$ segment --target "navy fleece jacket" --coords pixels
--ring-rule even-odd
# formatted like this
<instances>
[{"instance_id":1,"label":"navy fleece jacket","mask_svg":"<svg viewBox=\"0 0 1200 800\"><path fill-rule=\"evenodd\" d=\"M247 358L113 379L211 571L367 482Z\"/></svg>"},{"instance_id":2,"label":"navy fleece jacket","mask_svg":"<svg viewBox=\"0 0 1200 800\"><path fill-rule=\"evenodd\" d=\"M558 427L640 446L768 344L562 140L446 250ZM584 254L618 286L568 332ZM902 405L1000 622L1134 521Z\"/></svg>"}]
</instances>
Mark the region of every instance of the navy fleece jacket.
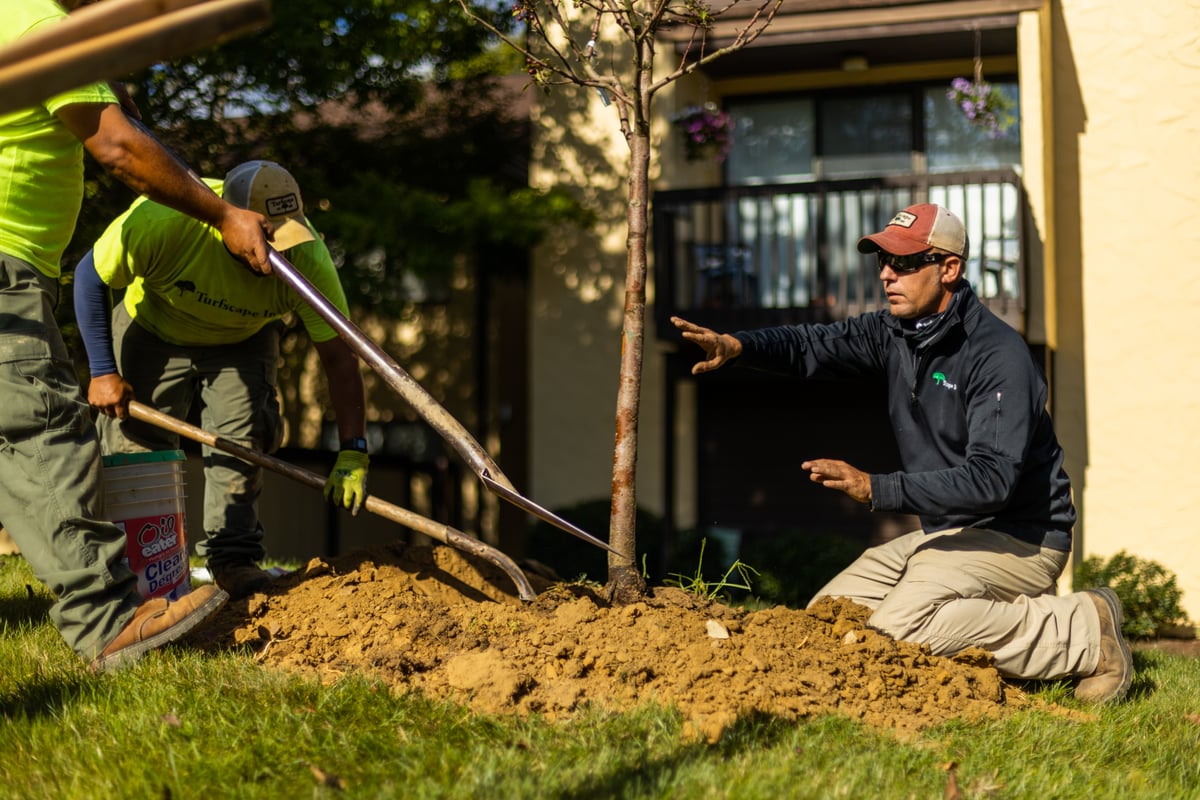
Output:
<instances>
[{"instance_id":1,"label":"navy fleece jacket","mask_svg":"<svg viewBox=\"0 0 1200 800\"><path fill-rule=\"evenodd\" d=\"M1064 457L1048 413L1046 384L1021 335L985 308L965 281L961 283L946 311L920 332L883 310L830 324L774 327L734 334L744 347L738 365L806 378L878 378L886 380L889 412L904 471L871 475L872 509L918 514L926 532L969 526L999 530L1028 542L1069 551L1075 515L1069 480L1063 468Z\"/></svg>"}]
</instances>

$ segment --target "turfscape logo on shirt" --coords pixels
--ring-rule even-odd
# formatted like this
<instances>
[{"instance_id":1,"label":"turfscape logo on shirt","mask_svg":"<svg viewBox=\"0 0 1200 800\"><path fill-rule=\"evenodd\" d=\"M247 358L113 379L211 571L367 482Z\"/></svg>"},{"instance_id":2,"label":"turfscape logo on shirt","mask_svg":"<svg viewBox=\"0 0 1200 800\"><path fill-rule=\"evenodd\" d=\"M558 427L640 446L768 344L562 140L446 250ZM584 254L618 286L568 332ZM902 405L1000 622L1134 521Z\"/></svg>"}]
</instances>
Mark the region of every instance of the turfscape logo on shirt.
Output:
<instances>
[{"instance_id":1,"label":"turfscape logo on shirt","mask_svg":"<svg viewBox=\"0 0 1200 800\"><path fill-rule=\"evenodd\" d=\"M943 372L934 372L932 378L936 384L942 387L953 391L957 389L957 384L949 382Z\"/></svg>"},{"instance_id":2,"label":"turfscape logo on shirt","mask_svg":"<svg viewBox=\"0 0 1200 800\"><path fill-rule=\"evenodd\" d=\"M198 289L192 281L180 280L173 284L179 291L181 295L190 292L195 294L194 302L218 308L245 317L269 317L272 313L268 310L255 310L236 306L221 298L210 297L206 292Z\"/></svg>"}]
</instances>

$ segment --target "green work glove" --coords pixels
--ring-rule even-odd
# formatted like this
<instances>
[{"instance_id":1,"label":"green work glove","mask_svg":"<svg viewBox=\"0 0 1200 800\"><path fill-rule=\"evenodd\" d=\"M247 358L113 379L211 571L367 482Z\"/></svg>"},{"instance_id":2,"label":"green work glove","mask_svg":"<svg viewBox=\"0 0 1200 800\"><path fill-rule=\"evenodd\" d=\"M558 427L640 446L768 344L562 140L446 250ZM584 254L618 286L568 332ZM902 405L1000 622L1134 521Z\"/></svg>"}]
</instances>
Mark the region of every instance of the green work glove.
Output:
<instances>
[{"instance_id":1,"label":"green work glove","mask_svg":"<svg viewBox=\"0 0 1200 800\"><path fill-rule=\"evenodd\" d=\"M341 450L338 454L335 464L324 486L324 497L335 505L349 509L355 516L365 501L367 493L366 485L369 459L367 453L353 450Z\"/></svg>"}]
</instances>

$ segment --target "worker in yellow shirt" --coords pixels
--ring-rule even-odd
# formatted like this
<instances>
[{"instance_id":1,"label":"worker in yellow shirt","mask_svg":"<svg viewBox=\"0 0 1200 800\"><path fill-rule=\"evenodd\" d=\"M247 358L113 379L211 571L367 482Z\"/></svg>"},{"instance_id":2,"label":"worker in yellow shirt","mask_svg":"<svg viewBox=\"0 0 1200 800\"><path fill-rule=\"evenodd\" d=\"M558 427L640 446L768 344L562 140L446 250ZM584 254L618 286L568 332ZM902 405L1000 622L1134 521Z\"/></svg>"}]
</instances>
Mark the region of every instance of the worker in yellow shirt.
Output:
<instances>
[{"instance_id":1,"label":"worker in yellow shirt","mask_svg":"<svg viewBox=\"0 0 1200 800\"><path fill-rule=\"evenodd\" d=\"M95 426L81 395L72 361L54 317L63 253L72 237L84 196L83 165L84 151L133 190L218 229L241 271L271 272L266 253L272 228L262 215L232 206L195 182L166 150L127 118L137 110L105 83L93 83L46 98L35 105L0 115L0 394L0 518L37 576L56 597L49 616L67 644L95 669L115 669L183 635L217 611L228 595L209 585L175 600L142 598L134 574L125 562L125 533L101 516L100 452ZM63 23L79 0L0 0L0 48Z\"/></svg>"},{"instance_id":2,"label":"worker in yellow shirt","mask_svg":"<svg viewBox=\"0 0 1200 800\"><path fill-rule=\"evenodd\" d=\"M368 458L365 438L364 391L357 355L286 282L261 277L242 268L226 249L219 230L142 197L108 227L75 270L75 309L91 372L87 401L100 412L101 443L105 454L178 448L178 435L127 417L129 401L136 398L172 416L185 419L198 403L202 428L245 447L269 453L281 444L282 428L276 391L279 319L294 311L313 340L327 378L342 446L326 485L326 497L356 514L365 498ZM257 504L262 489L262 469L205 445L204 539L196 545L217 585L237 599L264 588L271 576L258 565L265 555ZM329 252L306 219L299 187L290 173L275 162L258 160L237 165L222 181L208 179L207 183L233 205L263 213L275 226L273 244L343 315L348 313L345 295ZM108 310L109 289L124 291L123 300Z\"/></svg>"}]
</instances>

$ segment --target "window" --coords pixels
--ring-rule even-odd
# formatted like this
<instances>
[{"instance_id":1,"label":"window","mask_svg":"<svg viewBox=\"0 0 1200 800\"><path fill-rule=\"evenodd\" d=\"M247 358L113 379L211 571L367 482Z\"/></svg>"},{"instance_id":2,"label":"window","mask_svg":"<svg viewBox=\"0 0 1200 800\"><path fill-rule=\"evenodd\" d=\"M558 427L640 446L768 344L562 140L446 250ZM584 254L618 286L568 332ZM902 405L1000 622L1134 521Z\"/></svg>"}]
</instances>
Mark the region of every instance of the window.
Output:
<instances>
[{"instance_id":1,"label":"window","mask_svg":"<svg viewBox=\"0 0 1200 800\"><path fill-rule=\"evenodd\" d=\"M913 171L913 114L911 96L907 93L889 92L869 95L825 97L819 104L823 177L841 178Z\"/></svg>"},{"instance_id":2,"label":"window","mask_svg":"<svg viewBox=\"0 0 1200 800\"><path fill-rule=\"evenodd\" d=\"M1000 138L968 122L947 95L949 80L899 87L816 93L775 98L732 99L725 105L734 120L733 142L726 163L727 186L748 188L698 210L688 235L695 302L700 307L790 308L833 303L838 296L851 312L879 306L882 301L874 262L860 255L855 244L864 231L880 228L900 208L923 199L944 204L966 220L972 246L966 275L983 297L1019 297L1020 203L1018 188L1010 182L955 178L948 186L933 182L923 190L902 176L999 169L1020 165L1019 127L1015 124ZM880 187L854 184L774 188L780 185L881 177L898 178ZM993 83L1011 102L1016 117L1017 83Z\"/></svg>"},{"instance_id":3,"label":"window","mask_svg":"<svg viewBox=\"0 0 1200 800\"><path fill-rule=\"evenodd\" d=\"M815 147L814 124L814 104L811 98L788 99L730 103L728 107L734 119L733 142L727 162L729 183L741 185L813 180L814 174L813 166Z\"/></svg>"},{"instance_id":4,"label":"window","mask_svg":"<svg viewBox=\"0 0 1200 800\"><path fill-rule=\"evenodd\" d=\"M968 123L946 95L950 81L869 92L825 92L781 98L727 101L726 108L735 119L733 142L726 164L726 181L733 186L809 181L818 178L845 178L913 172L923 168L932 172L1009 167L1020 164L1019 122L1015 123L1002 138L991 138L987 132ZM1012 101L1015 117L1019 120L1018 85L1014 82L993 83ZM924 155L924 165L915 155Z\"/></svg>"}]
</instances>

